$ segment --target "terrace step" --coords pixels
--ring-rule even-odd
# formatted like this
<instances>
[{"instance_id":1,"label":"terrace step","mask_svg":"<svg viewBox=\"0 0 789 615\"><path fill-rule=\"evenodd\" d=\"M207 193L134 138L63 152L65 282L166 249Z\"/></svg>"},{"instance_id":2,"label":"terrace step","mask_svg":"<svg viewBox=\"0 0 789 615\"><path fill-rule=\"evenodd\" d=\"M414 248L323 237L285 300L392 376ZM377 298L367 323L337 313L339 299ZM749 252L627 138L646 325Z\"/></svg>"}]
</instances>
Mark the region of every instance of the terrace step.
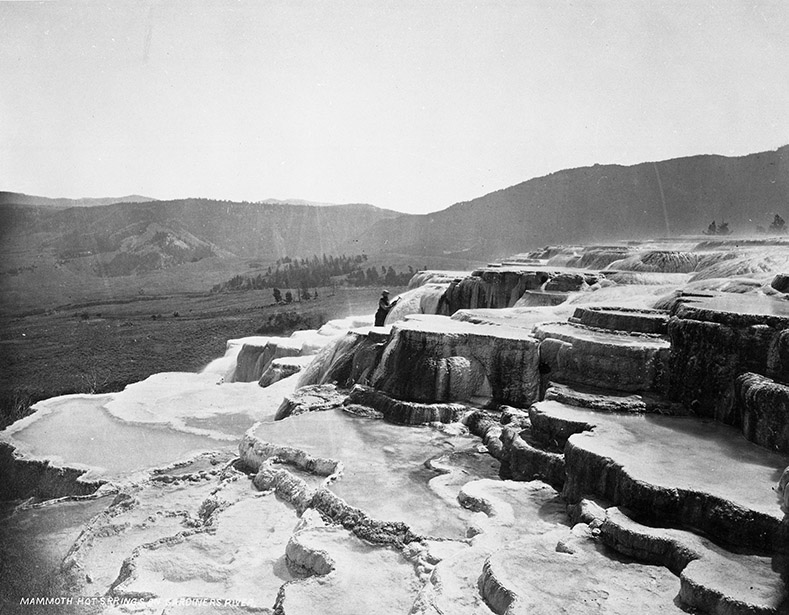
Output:
<instances>
[{"instance_id":1,"label":"terrace step","mask_svg":"<svg viewBox=\"0 0 789 615\"><path fill-rule=\"evenodd\" d=\"M587 326L569 322L541 323L534 328L534 336L540 340L540 360L543 370L548 370L551 380L567 384L593 386L624 392L663 391L665 387L670 346L669 340L661 336L641 334L629 334L602 329L595 329Z\"/></svg>"},{"instance_id":2,"label":"terrace step","mask_svg":"<svg viewBox=\"0 0 789 615\"><path fill-rule=\"evenodd\" d=\"M767 557L733 553L723 550L708 540L682 530L650 527L637 523L620 508L614 507L605 510L605 519L600 528L600 540L618 552L643 562L664 565L680 577L680 599L686 606L719 615L749 615L753 613L789 613L789 593L782 577L787 575L787 562L784 556Z\"/></svg>"},{"instance_id":3,"label":"terrace step","mask_svg":"<svg viewBox=\"0 0 789 615\"><path fill-rule=\"evenodd\" d=\"M532 432L536 439L564 446L566 478L563 495L573 504L588 496L598 497L633 510L639 517L693 530L726 544L761 550L767 553L789 552L789 522L784 517L774 487L783 471L789 464L789 456L767 450L747 441L737 429L706 419L648 414L615 414L598 412L551 400L535 403L530 410Z\"/></svg>"},{"instance_id":4,"label":"terrace step","mask_svg":"<svg viewBox=\"0 0 789 615\"><path fill-rule=\"evenodd\" d=\"M572 405L602 412L623 413L654 413L668 415L686 415L690 412L680 404L668 401L660 396L648 393L630 394L593 387L575 386L569 386L558 383L550 383L545 394L545 400L553 400Z\"/></svg>"},{"instance_id":5,"label":"terrace step","mask_svg":"<svg viewBox=\"0 0 789 615\"><path fill-rule=\"evenodd\" d=\"M536 479L542 480L557 489L561 489L565 481L565 468L564 455L555 448L545 443L537 441L531 434L531 429L522 430L516 427L505 427L502 431L500 439L505 452L503 462L503 472L514 480L525 481Z\"/></svg>"},{"instance_id":6,"label":"terrace step","mask_svg":"<svg viewBox=\"0 0 789 615\"><path fill-rule=\"evenodd\" d=\"M603 546L593 539L589 531L581 524L571 531L561 530L539 536L531 536L519 539L498 550L486 561L479 581L482 595L495 613L507 615L564 613L600 613L628 615L635 613L683 613L681 607L675 603L677 578L664 568L622 561L608 557Z\"/></svg>"},{"instance_id":7,"label":"terrace step","mask_svg":"<svg viewBox=\"0 0 789 615\"><path fill-rule=\"evenodd\" d=\"M669 317L669 312L661 310L635 309L599 306L577 307L572 318L574 322L592 327L634 333L658 334L662 335L666 334Z\"/></svg>"}]
</instances>

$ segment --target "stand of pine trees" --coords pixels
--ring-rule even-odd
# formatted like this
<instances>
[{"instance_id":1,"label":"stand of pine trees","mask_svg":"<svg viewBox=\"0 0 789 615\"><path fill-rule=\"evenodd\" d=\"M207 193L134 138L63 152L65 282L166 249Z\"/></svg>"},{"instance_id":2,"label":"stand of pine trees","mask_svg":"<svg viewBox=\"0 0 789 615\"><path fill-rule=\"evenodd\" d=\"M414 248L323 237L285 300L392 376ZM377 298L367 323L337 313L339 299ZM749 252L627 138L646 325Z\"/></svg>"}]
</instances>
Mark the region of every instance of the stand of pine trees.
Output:
<instances>
[{"instance_id":1,"label":"stand of pine trees","mask_svg":"<svg viewBox=\"0 0 789 615\"><path fill-rule=\"evenodd\" d=\"M372 267L364 268L363 264L367 261L367 255L343 256L336 257L324 255L320 258L315 254L311 259L293 259L286 257L277 261L264 272L256 274L240 274L223 283L214 286L211 292L230 292L269 288L276 289L296 289L301 298L309 300L318 293L310 290L333 285L340 278L345 278L340 282L353 286L374 286L378 285L395 286L406 285L414 273L413 267L409 266L407 271L397 273L392 266Z\"/></svg>"}]
</instances>

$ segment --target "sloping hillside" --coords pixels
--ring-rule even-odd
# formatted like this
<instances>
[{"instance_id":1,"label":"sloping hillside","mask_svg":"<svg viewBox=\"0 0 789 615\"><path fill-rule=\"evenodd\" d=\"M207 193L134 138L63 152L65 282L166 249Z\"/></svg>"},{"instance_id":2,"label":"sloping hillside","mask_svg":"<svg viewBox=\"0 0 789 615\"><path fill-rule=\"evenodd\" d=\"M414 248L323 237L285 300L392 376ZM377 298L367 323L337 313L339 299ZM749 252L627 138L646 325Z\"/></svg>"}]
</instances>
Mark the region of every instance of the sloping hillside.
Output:
<instances>
[{"instance_id":1,"label":"sloping hillside","mask_svg":"<svg viewBox=\"0 0 789 615\"><path fill-rule=\"evenodd\" d=\"M400 214L361 204L318 207L283 203L243 203L197 199L185 199L88 207L55 208L6 202L0 209L0 286L3 308L15 310L146 292L207 291L215 284L246 270L254 263L270 263L280 258L340 253L340 248L377 222Z\"/></svg>"},{"instance_id":2,"label":"sloping hillside","mask_svg":"<svg viewBox=\"0 0 789 615\"><path fill-rule=\"evenodd\" d=\"M712 220L727 222L734 233L754 233L757 226L768 227L776 212L789 220L789 145L778 150L739 157L703 155L629 166L603 165L561 171L501 190L432 214L405 217L380 222L359 241L357 249L373 254L379 251L429 255L440 254L466 255L470 258L493 258L554 243L566 243L631 239L701 233Z\"/></svg>"},{"instance_id":3,"label":"sloping hillside","mask_svg":"<svg viewBox=\"0 0 789 615\"><path fill-rule=\"evenodd\" d=\"M27 246L40 252L50 252L63 261L80 257L103 255L107 258L149 251L157 246L163 251L183 251L190 258L222 255L269 260L284 257L331 253L376 222L401 215L362 204L321 207L273 203L262 204L229 202L200 199L181 200L56 209L10 204L0 211L4 243L24 237ZM119 268L115 275L133 273ZM200 255L191 254L196 249Z\"/></svg>"}]
</instances>

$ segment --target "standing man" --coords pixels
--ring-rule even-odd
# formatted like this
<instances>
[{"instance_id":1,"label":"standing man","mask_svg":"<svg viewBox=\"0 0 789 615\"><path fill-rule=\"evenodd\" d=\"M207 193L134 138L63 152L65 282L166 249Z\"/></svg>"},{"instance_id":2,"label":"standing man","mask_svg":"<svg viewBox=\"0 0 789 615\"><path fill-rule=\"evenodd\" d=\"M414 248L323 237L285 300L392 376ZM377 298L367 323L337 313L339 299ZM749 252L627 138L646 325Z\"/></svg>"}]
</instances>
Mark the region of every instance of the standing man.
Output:
<instances>
[{"instance_id":1,"label":"standing man","mask_svg":"<svg viewBox=\"0 0 789 615\"><path fill-rule=\"evenodd\" d=\"M398 300L390 303L389 298L389 290L383 290L381 297L379 300L378 308L375 315L375 326L383 326L386 318L390 310L396 305Z\"/></svg>"}]
</instances>

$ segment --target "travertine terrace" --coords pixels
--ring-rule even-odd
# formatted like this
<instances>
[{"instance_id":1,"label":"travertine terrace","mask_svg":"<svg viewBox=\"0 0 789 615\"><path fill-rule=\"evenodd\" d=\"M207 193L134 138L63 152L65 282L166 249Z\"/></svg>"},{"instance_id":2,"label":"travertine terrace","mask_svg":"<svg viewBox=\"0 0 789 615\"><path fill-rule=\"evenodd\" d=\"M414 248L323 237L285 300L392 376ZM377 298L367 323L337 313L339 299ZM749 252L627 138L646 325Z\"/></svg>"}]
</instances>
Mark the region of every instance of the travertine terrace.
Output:
<instances>
[{"instance_id":1,"label":"travertine terrace","mask_svg":"<svg viewBox=\"0 0 789 615\"><path fill-rule=\"evenodd\" d=\"M40 571L16 583L17 600L36 595L75 600L57 608L110 613L401 613L405 614L634 613L696 612L723 615L788 613L789 541L789 240L761 238L748 241L687 239L634 244L546 248L471 272L419 272L384 327L372 327L372 316L336 323L288 338L251 338L229 342L227 355L200 374L162 374L107 396L70 396L41 402L36 413L0 433L0 467L6 500L31 498L7 518L5 537L26 526L29 554Z\"/></svg>"}]
</instances>

